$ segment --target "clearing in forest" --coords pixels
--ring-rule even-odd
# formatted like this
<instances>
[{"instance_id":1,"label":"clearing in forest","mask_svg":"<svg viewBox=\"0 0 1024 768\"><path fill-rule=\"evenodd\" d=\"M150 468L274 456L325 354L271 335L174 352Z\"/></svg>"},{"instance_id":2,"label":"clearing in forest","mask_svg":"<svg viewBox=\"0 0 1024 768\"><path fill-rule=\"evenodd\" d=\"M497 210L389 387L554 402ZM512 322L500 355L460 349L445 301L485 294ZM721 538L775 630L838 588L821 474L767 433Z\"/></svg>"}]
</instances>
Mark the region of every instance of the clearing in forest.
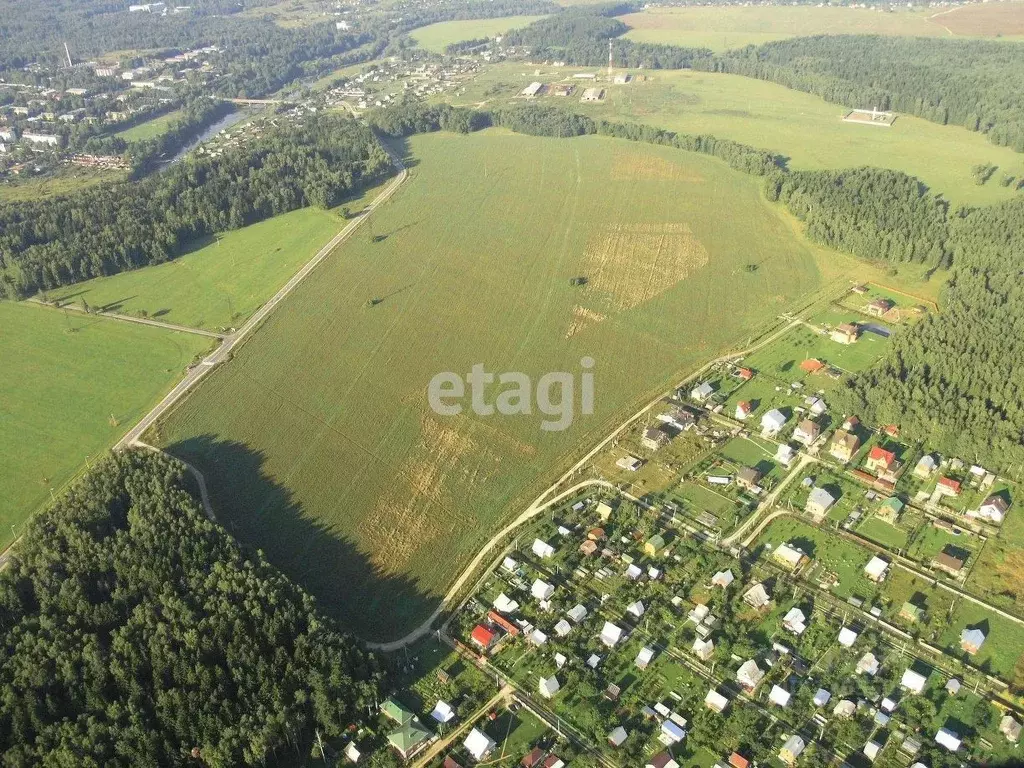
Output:
<instances>
[{"instance_id":1,"label":"clearing in forest","mask_svg":"<svg viewBox=\"0 0 1024 768\"><path fill-rule=\"evenodd\" d=\"M204 471L218 516L235 536L256 547L315 594L325 608L365 638L386 639L401 635L429 613L452 581L503 521L521 511L570 460L683 372L756 334L796 300L821 286L815 249L797 237L789 220L762 199L760 183L707 156L606 138L549 139L491 130L472 135L430 134L409 141L411 178L373 218L291 294L225 365L215 371L149 437ZM427 384L440 371L465 375L476 363L493 373L523 371L533 380L553 370L574 373L579 397L580 360L595 358L595 415L576 417L566 431L541 431L542 414L480 416L471 411L468 385L461 415L440 417L428 406ZM641 164L678 166L678 173L615 179L621 158ZM493 404L497 384L483 398Z\"/></svg>"}]
</instances>

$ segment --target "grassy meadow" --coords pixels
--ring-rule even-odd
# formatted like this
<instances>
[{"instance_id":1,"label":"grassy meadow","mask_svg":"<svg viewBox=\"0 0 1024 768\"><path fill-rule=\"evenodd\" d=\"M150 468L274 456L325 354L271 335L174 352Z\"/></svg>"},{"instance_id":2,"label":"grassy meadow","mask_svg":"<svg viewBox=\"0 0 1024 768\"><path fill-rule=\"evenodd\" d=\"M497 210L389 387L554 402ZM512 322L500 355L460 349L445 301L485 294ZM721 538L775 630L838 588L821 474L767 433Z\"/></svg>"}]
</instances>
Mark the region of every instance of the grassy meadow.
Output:
<instances>
[{"instance_id":1,"label":"grassy meadow","mask_svg":"<svg viewBox=\"0 0 1024 768\"><path fill-rule=\"evenodd\" d=\"M523 15L483 19L447 21L433 24L419 28L410 32L410 37L421 47L436 53L442 53L448 45L468 40L492 37L503 34L512 29L524 27L544 17Z\"/></svg>"},{"instance_id":2,"label":"grassy meadow","mask_svg":"<svg viewBox=\"0 0 1024 768\"><path fill-rule=\"evenodd\" d=\"M643 77L624 85L603 83L607 96L601 103L583 104L575 97L567 99L548 97L540 102L546 105L559 105L594 117L625 122L640 122L679 132L706 133L774 151L786 157L793 169L847 168L867 165L901 170L916 177L955 204L985 205L1000 202L1024 193L1000 186L997 178L1006 174L1024 178L1024 155L991 144L984 135L954 126L943 126L914 117L900 116L890 129L842 122L846 109L814 96L768 82L735 75L705 72L660 70L634 73ZM536 75L533 69L514 62L487 68L455 98L459 104L506 103L531 81L559 82L578 70L550 68ZM999 170L987 184L978 186L971 169L981 163L995 164Z\"/></svg>"},{"instance_id":3,"label":"grassy meadow","mask_svg":"<svg viewBox=\"0 0 1024 768\"><path fill-rule=\"evenodd\" d=\"M317 595L324 607L365 638L395 638L427 615L453 579L502 521L522 510L565 464L648 398L702 361L746 342L798 299L822 287L814 249L799 238L788 220L761 198L759 183L706 156L605 138L545 139L492 130L471 135L434 134L414 137L408 146L412 177L363 229L296 290L234 356L155 429L151 439L204 469L218 515L235 535L265 551L271 560ZM595 411L561 432L541 430L541 413L504 417L472 415L441 416L429 409L426 390L431 377L446 370L464 374L476 363L492 372L523 371L534 381L548 371L578 374L584 356L595 358ZM572 286L569 279L582 276L587 285Z\"/></svg>"},{"instance_id":4,"label":"grassy meadow","mask_svg":"<svg viewBox=\"0 0 1024 768\"><path fill-rule=\"evenodd\" d=\"M93 307L134 315L142 311L152 318L175 324L215 330L238 326L283 284L345 225L339 214L307 207L247 227L222 234L200 245L190 252L172 261L73 285L51 292L50 297L77 305L84 301Z\"/></svg>"},{"instance_id":5,"label":"grassy meadow","mask_svg":"<svg viewBox=\"0 0 1024 768\"><path fill-rule=\"evenodd\" d=\"M181 116L181 110L174 110L113 134L127 141L139 141L154 138L167 132L171 124Z\"/></svg>"},{"instance_id":6,"label":"grassy meadow","mask_svg":"<svg viewBox=\"0 0 1024 768\"><path fill-rule=\"evenodd\" d=\"M18 178L0 183L0 204L10 202L36 200L54 196L71 194L98 184L123 180L126 176L125 172L87 168L72 166L66 166L55 172L39 177Z\"/></svg>"},{"instance_id":7,"label":"grassy meadow","mask_svg":"<svg viewBox=\"0 0 1024 768\"><path fill-rule=\"evenodd\" d=\"M0 378L0 450L5 458L0 467L0 547L6 546L31 512L49 499L50 489L58 490L85 464L87 456L97 457L122 436L177 380L194 357L208 349L210 339L73 313L33 305L0 302L0 358L3 362L3 374Z\"/></svg>"}]
</instances>

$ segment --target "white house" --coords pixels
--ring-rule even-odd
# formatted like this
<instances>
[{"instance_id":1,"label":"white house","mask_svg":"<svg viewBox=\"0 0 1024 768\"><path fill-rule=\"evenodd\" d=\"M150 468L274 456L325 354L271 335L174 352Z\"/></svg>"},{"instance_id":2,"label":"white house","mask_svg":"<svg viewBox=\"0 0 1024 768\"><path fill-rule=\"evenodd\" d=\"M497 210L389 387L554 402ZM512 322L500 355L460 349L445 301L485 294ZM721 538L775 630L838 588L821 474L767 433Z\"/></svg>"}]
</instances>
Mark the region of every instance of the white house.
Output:
<instances>
[{"instance_id":1,"label":"white house","mask_svg":"<svg viewBox=\"0 0 1024 768\"><path fill-rule=\"evenodd\" d=\"M782 622L784 627L791 632L797 635L801 635L806 629L806 618L804 612L798 608L792 607L784 617Z\"/></svg>"},{"instance_id":2,"label":"white house","mask_svg":"<svg viewBox=\"0 0 1024 768\"><path fill-rule=\"evenodd\" d=\"M500 612L505 613L514 613L520 606L518 602L509 598L505 593L500 593L493 603L494 608Z\"/></svg>"},{"instance_id":3,"label":"white house","mask_svg":"<svg viewBox=\"0 0 1024 768\"><path fill-rule=\"evenodd\" d=\"M903 688L914 694L920 694L924 689L926 682L926 678L918 672L908 668L903 674L900 684Z\"/></svg>"},{"instance_id":4,"label":"white house","mask_svg":"<svg viewBox=\"0 0 1024 768\"><path fill-rule=\"evenodd\" d=\"M962 744L958 734L944 727L939 729L935 737L935 742L944 747L951 752L957 752Z\"/></svg>"},{"instance_id":5,"label":"white house","mask_svg":"<svg viewBox=\"0 0 1024 768\"><path fill-rule=\"evenodd\" d=\"M610 648L615 647L622 637L623 631L620 627L606 621L600 635L600 639L603 644Z\"/></svg>"},{"instance_id":6,"label":"white house","mask_svg":"<svg viewBox=\"0 0 1024 768\"><path fill-rule=\"evenodd\" d=\"M743 596L744 602L756 609L760 609L767 605L770 601L770 597L762 583L757 583L745 592Z\"/></svg>"},{"instance_id":7,"label":"white house","mask_svg":"<svg viewBox=\"0 0 1024 768\"><path fill-rule=\"evenodd\" d=\"M532 550L535 555L543 559L549 559L554 555L555 549L547 543L539 539L535 539L532 545Z\"/></svg>"},{"instance_id":8,"label":"white house","mask_svg":"<svg viewBox=\"0 0 1024 768\"><path fill-rule=\"evenodd\" d=\"M711 581L713 586L717 586L722 588L726 588L735 580L731 570L726 570L715 573Z\"/></svg>"},{"instance_id":9,"label":"white house","mask_svg":"<svg viewBox=\"0 0 1024 768\"><path fill-rule=\"evenodd\" d=\"M706 661L710 658L714 651L714 643L710 640L704 640L697 638L694 642L692 650L695 655L703 661Z\"/></svg>"},{"instance_id":10,"label":"white house","mask_svg":"<svg viewBox=\"0 0 1024 768\"><path fill-rule=\"evenodd\" d=\"M642 601L638 600L628 606L626 610L631 615L637 619L641 618L644 614L646 609Z\"/></svg>"},{"instance_id":11,"label":"white house","mask_svg":"<svg viewBox=\"0 0 1024 768\"><path fill-rule=\"evenodd\" d=\"M541 677L539 681L539 693L547 699L551 699L560 689L560 684L556 676L548 678Z\"/></svg>"},{"instance_id":12,"label":"white house","mask_svg":"<svg viewBox=\"0 0 1024 768\"><path fill-rule=\"evenodd\" d=\"M666 719L662 724L660 739L662 743L668 746L678 743L684 740L686 736L686 730L678 724L670 719Z\"/></svg>"},{"instance_id":13,"label":"white house","mask_svg":"<svg viewBox=\"0 0 1024 768\"><path fill-rule=\"evenodd\" d=\"M867 674L873 677L877 674L880 667L879 660L870 652L866 652L858 662L856 669L858 674Z\"/></svg>"},{"instance_id":14,"label":"white house","mask_svg":"<svg viewBox=\"0 0 1024 768\"><path fill-rule=\"evenodd\" d=\"M567 620L561 619L556 624L554 628L555 633L560 637L565 637L572 631L572 625Z\"/></svg>"},{"instance_id":15,"label":"white house","mask_svg":"<svg viewBox=\"0 0 1024 768\"><path fill-rule=\"evenodd\" d=\"M807 746L800 736L794 734L789 737L780 751L779 756L781 760L789 765L793 765Z\"/></svg>"},{"instance_id":16,"label":"white house","mask_svg":"<svg viewBox=\"0 0 1024 768\"><path fill-rule=\"evenodd\" d=\"M763 415L761 421L762 432L769 435L773 435L779 433L786 423L786 417L777 409L773 409Z\"/></svg>"},{"instance_id":17,"label":"white house","mask_svg":"<svg viewBox=\"0 0 1024 768\"><path fill-rule=\"evenodd\" d=\"M869 740L863 747L863 754L873 763L882 750L882 745L873 740Z\"/></svg>"},{"instance_id":18,"label":"white house","mask_svg":"<svg viewBox=\"0 0 1024 768\"><path fill-rule=\"evenodd\" d=\"M583 621L588 615L587 609L582 604L578 604L571 609L566 614L570 620L577 624Z\"/></svg>"},{"instance_id":19,"label":"white house","mask_svg":"<svg viewBox=\"0 0 1024 768\"><path fill-rule=\"evenodd\" d=\"M493 751L496 746L496 742L477 728L473 728L465 740L463 745L467 752L472 756L475 761L479 762Z\"/></svg>"},{"instance_id":20,"label":"white house","mask_svg":"<svg viewBox=\"0 0 1024 768\"><path fill-rule=\"evenodd\" d=\"M852 647L858 637L858 633L846 627L842 627L839 633L838 640L839 644L848 648Z\"/></svg>"},{"instance_id":21,"label":"white house","mask_svg":"<svg viewBox=\"0 0 1024 768\"><path fill-rule=\"evenodd\" d=\"M789 692L777 685L774 684L769 694L769 702L783 708L787 707L791 697Z\"/></svg>"},{"instance_id":22,"label":"white house","mask_svg":"<svg viewBox=\"0 0 1024 768\"><path fill-rule=\"evenodd\" d=\"M442 724L450 722L455 716L455 710L446 702L440 699L431 713L431 717L437 722Z\"/></svg>"},{"instance_id":23,"label":"white house","mask_svg":"<svg viewBox=\"0 0 1024 768\"><path fill-rule=\"evenodd\" d=\"M714 712L721 713L728 707L728 699L724 696L712 688L707 694L704 701L705 705Z\"/></svg>"},{"instance_id":24,"label":"white house","mask_svg":"<svg viewBox=\"0 0 1024 768\"><path fill-rule=\"evenodd\" d=\"M618 726L609 733L607 738L610 744L614 747L619 747L626 741L628 734L622 726Z\"/></svg>"},{"instance_id":25,"label":"white house","mask_svg":"<svg viewBox=\"0 0 1024 768\"><path fill-rule=\"evenodd\" d=\"M653 659L655 653L653 649L645 646L639 652L635 660L635 666L642 670L646 668Z\"/></svg>"},{"instance_id":26,"label":"white house","mask_svg":"<svg viewBox=\"0 0 1024 768\"><path fill-rule=\"evenodd\" d=\"M818 707L823 707L827 705L831 698L831 694L827 689L819 688L815 694L813 701L814 705Z\"/></svg>"},{"instance_id":27,"label":"white house","mask_svg":"<svg viewBox=\"0 0 1024 768\"><path fill-rule=\"evenodd\" d=\"M533 644L539 646L545 645L548 640L547 634L540 630L535 628L528 636L528 641Z\"/></svg>"},{"instance_id":28,"label":"white house","mask_svg":"<svg viewBox=\"0 0 1024 768\"><path fill-rule=\"evenodd\" d=\"M751 659L743 663L738 669L736 675L736 680L739 685L750 691L754 690L764 677L765 673L759 668L755 660Z\"/></svg>"},{"instance_id":29,"label":"white house","mask_svg":"<svg viewBox=\"0 0 1024 768\"><path fill-rule=\"evenodd\" d=\"M713 394L714 390L712 386L707 382L703 382L692 390L690 394L692 399L698 402L702 402L708 399Z\"/></svg>"},{"instance_id":30,"label":"white house","mask_svg":"<svg viewBox=\"0 0 1024 768\"><path fill-rule=\"evenodd\" d=\"M784 466L789 468L796 455L794 450L790 445L783 443L779 445L774 459Z\"/></svg>"},{"instance_id":31,"label":"white house","mask_svg":"<svg viewBox=\"0 0 1024 768\"><path fill-rule=\"evenodd\" d=\"M871 580L877 582L884 580L886 572L890 564L885 560L874 555L866 565L864 571L866 576Z\"/></svg>"},{"instance_id":32,"label":"white house","mask_svg":"<svg viewBox=\"0 0 1024 768\"><path fill-rule=\"evenodd\" d=\"M542 580L538 579L533 582L531 589L531 595L538 600L546 600L550 599L554 591L554 586Z\"/></svg>"},{"instance_id":33,"label":"white house","mask_svg":"<svg viewBox=\"0 0 1024 768\"><path fill-rule=\"evenodd\" d=\"M994 523L998 524L1002 522L1008 509L1008 505L1004 497L999 495L991 495L980 506L977 512L976 516Z\"/></svg>"}]
</instances>

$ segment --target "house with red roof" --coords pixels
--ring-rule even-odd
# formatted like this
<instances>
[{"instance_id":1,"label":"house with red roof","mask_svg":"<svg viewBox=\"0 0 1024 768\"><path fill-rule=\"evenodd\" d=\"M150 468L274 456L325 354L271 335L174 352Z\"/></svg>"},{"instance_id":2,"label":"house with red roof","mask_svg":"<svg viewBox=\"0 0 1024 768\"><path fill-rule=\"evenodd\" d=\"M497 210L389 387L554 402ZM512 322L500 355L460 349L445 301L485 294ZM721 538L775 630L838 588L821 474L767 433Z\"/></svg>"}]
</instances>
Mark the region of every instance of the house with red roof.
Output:
<instances>
[{"instance_id":1,"label":"house with red roof","mask_svg":"<svg viewBox=\"0 0 1024 768\"><path fill-rule=\"evenodd\" d=\"M896 458L894 453L886 450L877 445L870 449L865 465L867 470L878 475L886 474L896 468Z\"/></svg>"},{"instance_id":2,"label":"house with red roof","mask_svg":"<svg viewBox=\"0 0 1024 768\"><path fill-rule=\"evenodd\" d=\"M478 624L473 630L471 634L471 641L484 652L490 649L497 639L497 633L482 624Z\"/></svg>"},{"instance_id":3,"label":"house with red roof","mask_svg":"<svg viewBox=\"0 0 1024 768\"><path fill-rule=\"evenodd\" d=\"M954 497L959 496L961 489L961 483L951 478L943 476L938 480L936 492L942 495Z\"/></svg>"}]
</instances>

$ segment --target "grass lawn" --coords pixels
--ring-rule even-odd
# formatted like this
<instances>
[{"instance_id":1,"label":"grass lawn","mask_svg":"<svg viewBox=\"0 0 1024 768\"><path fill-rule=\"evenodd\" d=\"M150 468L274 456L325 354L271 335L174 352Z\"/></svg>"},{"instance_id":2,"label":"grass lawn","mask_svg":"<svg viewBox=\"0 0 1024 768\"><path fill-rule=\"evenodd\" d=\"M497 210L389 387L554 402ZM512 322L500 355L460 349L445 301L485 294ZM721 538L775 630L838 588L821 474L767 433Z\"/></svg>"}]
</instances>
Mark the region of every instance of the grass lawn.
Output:
<instances>
[{"instance_id":1,"label":"grass lawn","mask_svg":"<svg viewBox=\"0 0 1024 768\"><path fill-rule=\"evenodd\" d=\"M149 317L176 324L215 330L239 325L267 299L345 225L339 214L307 207L247 227L222 234L179 258L157 265L73 285L51 292L50 296L78 305L84 300L92 307L102 307L125 314L147 313Z\"/></svg>"},{"instance_id":2,"label":"grass lawn","mask_svg":"<svg viewBox=\"0 0 1024 768\"><path fill-rule=\"evenodd\" d=\"M625 38L641 42L690 47L706 47L719 51L759 44L792 37L825 34L870 34L904 36L948 36L948 32L935 20L929 20L930 11L899 11L892 13L881 13L868 8L759 6L736 7L708 6L710 7L652 8L618 17L632 29Z\"/></svg>"},{"instance_id":3,"label":"grass lawn","mask_svg":"<svg viewBox=\"0 0 1024 768\"><path fill-rule=\"evenodd\" d=\"M0 451L5 458L0 467L0 547L11 542L13 524L20 535L20 524L49 498L50 489L59 490L85 463L87 457L97 458L111 445L167 391L195 356L208 348L210 339L76 314L67 315L54 309L0 301L0 358L3 362L3 374L0 378Z\"/></svg>"},{"instance_id":4,"label":"grass lawn","mask_svg":"<svg viewBox=\"0 0 1024 768\"><path fill-rule=\"evenodd\" d=\"M996 675L1007 681L1012 681L1014 667L1024 654L1024 626L1002 617L986 608L967 601L960 601L950 620L947 630L941 635L937 644L941 647L954 649L954 653L961 654L960 645L961 631L967 627L980 627L986 636L985 641L978 653L969 658L971 663Z\"/></svg>"},{"instance_id":5,"label":"grass lawn","mask_svg":"<svg viewBox=\"0 0 1024 768\"><path fill-rule=\"evenodd\" d=\"M464 20L458 20L436 23L413 30L409 35L419 46L435 53L443 53L447 46L455 43L482 38L488 38L503 34L511 29L522 28L544 17L538 16L521 15L495 18Z\"/></svg>"},{"instance_id":6,"label":"grass lawn","mask_svg":"<svg viewBox=\"0 0 1024 768\"><path fill-rule=\"evenodd\" d=\"M929 525L924 525L912 540L907 556L922 561L928 562L941 552L946 545L951 545L972 554L980 547L980 541L966 533L955 535L948 531Z\"/></svg>"},{"instance_id":7,"label":"grass lawn","mask_svg":"<svg viewBox=\"0 0 1024 768\"><path fill-rule=\"evenodd\" d=\"M362 231L300 286L248 342L163 424L154 439L204 468L218 510L233 531L310 589L333 614L365 637L394 637L428 614L451 581L500 523L526 506L569 458L697 364L750 337L797 298L820 287L815 253L762 198L758 181L732 171L711 157L606 138L547 139L492 130L472 135L430 134L411 140L412 177ZM428 407L426 388L438 371L466 372L477 363L494 372L522 371L536 381L546 371L577 372L583 356L595 358L595 412L561 432L542 430L540 413L501 418L471 415L439 416ZM754 276L742 269L753 257L763 265ZM579 274L589 277L585 287L569 285Z\"/></svg>"},{"instance_id":8,"label":"grass lawn","mask_svg":"<svg viewBox=\"0 0 1024 768\"><path fill-rule=\"evenodd\" d=\"M865 538L891 549L905 549L908 538L907 531L898 526L893 525L872 515L862 522L856 529L857 533Z\"/></svg>"},{"instance_id":9,"label":"grass lawn","mask_svg":"<svg viewBox=\"0 0 1024 768\"><path fill-rule=\"evenodd\" d=\"M900 116L889 130L842 122L844 107L780 85L736 75L691 71L645 70L643 78L624 85L604 84L607 96L601 103L581 104L578 99L544 98L544 105L561 104L567 109L610 120L644 123L671 130L695 134L706 133L774 151L788 158L792 169L852 168L866 165L900 170L917 177L955 204L992 204L1021 194L998 184L1000 175L1024 176L1024 157L1008 148L992 145L983 134L952 126L943 126L910 116ZM455 99L459 104L474 104L487 99L491 105L509 102L529 81L557 82L569 77L579 69L542 68L540 77L522 63L503 63L486 69ZM975 182L970 169L978 163L992 163L1000 168L994 179L979 187ZM784 10L775 7L762 9L766 12Z\"/></svg>"},{"instance_id":10,"label":"grass lawn","mask_svg":"<svg viewBox=\"0 0 1024 768\"><path fill-rule=\"evenodd\" d=\"M154 138L163 134L170 128L171 123L178 119L182 113L181 109L163 114L116 133L114 135L128 141L139 141Z\"/></svg>"},{"instance_id":11,"label":"grass lawn","mask_svg":"<svg viewBox=\"0 0 1024 768\"><path fill-rule=\"evenodd\" d=\"M105 182L120 181L124 179L124 172L67 166L54 173L45 176L20 178L13 182L0 183L0 203L39 199L61 195L66 195Z\"/></svg>"}]
</instances>

